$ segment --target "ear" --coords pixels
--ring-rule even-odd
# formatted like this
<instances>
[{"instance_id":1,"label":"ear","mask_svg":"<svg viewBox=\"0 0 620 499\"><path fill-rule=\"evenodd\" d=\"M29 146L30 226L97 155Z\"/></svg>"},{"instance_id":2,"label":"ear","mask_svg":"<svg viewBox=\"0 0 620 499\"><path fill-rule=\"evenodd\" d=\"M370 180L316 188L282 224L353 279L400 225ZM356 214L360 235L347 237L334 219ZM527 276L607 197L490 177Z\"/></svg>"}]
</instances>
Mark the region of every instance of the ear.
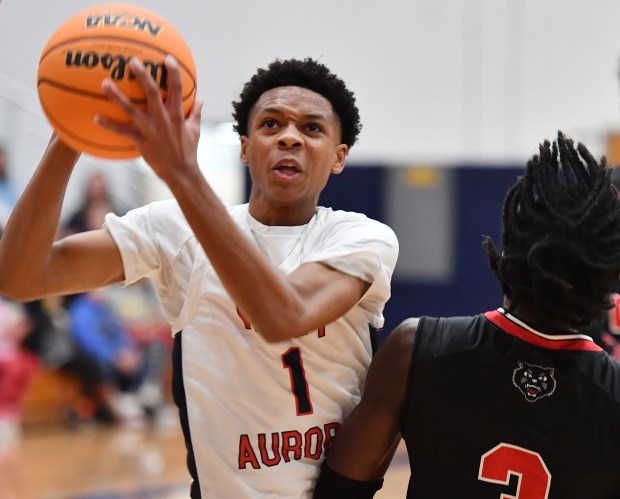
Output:
<instances>
[{"instance_id":1,"label":"ear","mask_svg":"<svg viewBox=\"0 0 620 499\"><path fill-rule=\"evenodd\" d=\"M338 174L342 172L345 166L345 161L348 154L348 146L345 144L339 144L336 149L336 161L332 167L330 171L334 174Z\"/></svg>"},{"instance_id":2,"label":"ear","mask_svg":"<svg viewBox=\"0 0 620 499\"><path fill-rule=\"evenodd\" d=\"M240 159L243 165L249 165L249 160L248 162L247 158L248 136L241 136L240 139L241 146L240 153Z\"/></svg>"}]
</instances>

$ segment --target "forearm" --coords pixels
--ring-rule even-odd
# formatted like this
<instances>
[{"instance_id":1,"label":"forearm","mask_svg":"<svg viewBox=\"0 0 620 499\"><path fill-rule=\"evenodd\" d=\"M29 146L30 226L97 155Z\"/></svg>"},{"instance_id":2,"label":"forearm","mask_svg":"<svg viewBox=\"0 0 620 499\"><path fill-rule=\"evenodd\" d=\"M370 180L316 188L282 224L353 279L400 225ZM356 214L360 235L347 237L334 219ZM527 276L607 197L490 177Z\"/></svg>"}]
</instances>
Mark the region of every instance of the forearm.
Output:
<instances>
[{"instance_id":1,"label":"forearm","mask_svg":"<svg viewBox=\"0 0 620 499\"><path fill-rule=\"evenodd\" d=\"M42 274L45 263L49 256L58 228L64 196L71 173L79 155L60 142L57 138L53 137L36 171L12 213L0 241L0 293L18 299L26 298L29 284Z\"/></svg>"},{"instance_id":2,"label":"forearm","mask_svg":"<svg viewBox=\"0 0 620 499\"><path fill-rule=\"evenodd\" d=\"M298 310L301 306L294 290L287 282L285 277L272 266L253 243L242 232L229 215L228 211L199 172L197 171L190 174L176 178L169 186L183 210L185 216L215 269L224 286L238 307L251 322L254 328L260 331L269 331L275 335L286 326L288 335L297 322L290 318L301 316ZM309 332L300 330L299 335Z\"/></svg>"},{"instance_id":3,"label":"forearm","mask_svg":"<svg viewBox=\"0 0 620 499\"><path fill-rule=\"evenodd\" d=\"M386 472L401 440L401 436L399 431L397 414L384 410L379 401L375 402L371 405L368 401L363 401L352 413L338 432L328 453L327 463L332 471L352 480L366 482L381 480Z\"/></svg>"}]
</instances>

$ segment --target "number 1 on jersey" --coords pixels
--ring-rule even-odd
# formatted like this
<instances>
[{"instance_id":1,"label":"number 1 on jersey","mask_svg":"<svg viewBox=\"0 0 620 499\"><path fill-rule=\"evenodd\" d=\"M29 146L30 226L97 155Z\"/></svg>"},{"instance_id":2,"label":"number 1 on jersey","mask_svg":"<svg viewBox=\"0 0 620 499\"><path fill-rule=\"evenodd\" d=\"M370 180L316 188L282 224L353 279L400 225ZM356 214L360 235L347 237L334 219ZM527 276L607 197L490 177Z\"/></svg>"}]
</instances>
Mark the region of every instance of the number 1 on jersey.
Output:
<instances>
[{"instance_id":1,"label":"number 1 on jersey","mask_svg":"<svg viewBox=\"0 0 620 499\"><path fill-rule=\"evenodd\" d=\"M288 369L290 375L291 389L295 398L297 413L298 416L312 414L313 412L312 404L310 400L308 383L306 379L299 347L290 347L282 356L283 367Z\"/></svg>"}]
</instances>

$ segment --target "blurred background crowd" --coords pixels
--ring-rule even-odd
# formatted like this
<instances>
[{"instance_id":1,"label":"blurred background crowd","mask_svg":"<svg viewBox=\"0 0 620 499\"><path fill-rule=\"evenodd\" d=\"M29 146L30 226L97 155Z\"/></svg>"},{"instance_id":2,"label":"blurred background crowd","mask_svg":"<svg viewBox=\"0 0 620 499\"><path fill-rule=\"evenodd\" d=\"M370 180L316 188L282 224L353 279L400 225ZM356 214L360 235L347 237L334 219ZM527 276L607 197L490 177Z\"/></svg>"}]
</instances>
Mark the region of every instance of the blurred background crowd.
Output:
<instances>
[{"instance_id":1,"label":"blurred background crowd","mask_svg":"<svg viewBox=\"0 0 620 499\"><path fill-rule=\"evenodd\" d=\"M159 307L149 283L145 281L125 287L115 285L82 294L46 298L26 303L16 303L0 297L0 439L6 442L19 437L23 420L45 420L46 414L24 415L24 411L51 411L48 417L72 426L93 423L115 423L136 427L158 422L168 404L167 397L168 355L171 345L170 330L161 315ZM86 181L83 201L61 226L59 236L100 228L106 213L122 214L126 209L113 199L103 174L95 173ZM0 210L5 220L17 201L19 190L9 174L6 149L0 145ZM64 392L61 405L37 407L36 400L29 401L29 394L45 376L59 381Z\"/></svg>"}]
</instances>

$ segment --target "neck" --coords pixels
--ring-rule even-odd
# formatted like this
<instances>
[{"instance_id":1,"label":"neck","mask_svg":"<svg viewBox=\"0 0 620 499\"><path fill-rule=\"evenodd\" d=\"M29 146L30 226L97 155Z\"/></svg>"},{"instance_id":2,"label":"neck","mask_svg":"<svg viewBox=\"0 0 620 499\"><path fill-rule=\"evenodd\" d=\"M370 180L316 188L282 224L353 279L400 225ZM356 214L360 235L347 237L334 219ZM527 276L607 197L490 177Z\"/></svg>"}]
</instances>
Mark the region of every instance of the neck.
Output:
<instances>
[{"instance_id":1,"label":"neck","mask_svg":"<svg viewBox=\"0 0 620 499\"><path fill-rule=\"evenodd\" d=\"M310 206L295 206L287 205L262 207L250 201L249 206L249 212L252 217L261 223L268 226L298 226L307 224L312 218L316 212L316 205Z\"/></svg>"},{"instance_id":2,"label":"neck","mask_svg":"<svg viewBox=\"0 0 620 499\"><path fill-rule=\"evenodd\" d=\"M511 314L532 328L543 333L554 334L558 334L575 333L576 331L569 327L569 325L563 321L550 318L547 315L542 313L536 308L523 303L518 304L513 307L507 297L504 301L504 308Z\"/></svg>"}]
</instances>

